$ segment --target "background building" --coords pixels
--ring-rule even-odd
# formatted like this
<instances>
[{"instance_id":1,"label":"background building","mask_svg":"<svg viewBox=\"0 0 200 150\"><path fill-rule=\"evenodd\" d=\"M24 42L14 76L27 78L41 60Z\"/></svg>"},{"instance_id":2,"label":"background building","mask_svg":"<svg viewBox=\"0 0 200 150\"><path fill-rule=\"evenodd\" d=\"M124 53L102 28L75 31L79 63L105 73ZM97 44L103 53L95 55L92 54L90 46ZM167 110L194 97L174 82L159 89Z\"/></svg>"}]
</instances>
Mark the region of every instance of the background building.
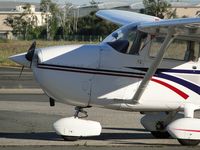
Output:
<instances>
[{"instance_id":1,"label":"background building","mask_svg":"<svg viewBox=\"0 0 200 150\"><path fill-rule=\"evenodd\" d=\"M25 3L9 2L0 2L0 38L3 39L12 39L14 38L12 32L12 28L9 26L5 24L5 19L10 16L15 16L20 15L25 12L26 8L26 4ZM39 4L33 3L35 4L31 4L30 7L31 13L35 15L37 19L37 21L35 23L36 26L41 26L46 24L46 14L43 14L45 13L39 11Z\"/></svg>"}]
</instances>

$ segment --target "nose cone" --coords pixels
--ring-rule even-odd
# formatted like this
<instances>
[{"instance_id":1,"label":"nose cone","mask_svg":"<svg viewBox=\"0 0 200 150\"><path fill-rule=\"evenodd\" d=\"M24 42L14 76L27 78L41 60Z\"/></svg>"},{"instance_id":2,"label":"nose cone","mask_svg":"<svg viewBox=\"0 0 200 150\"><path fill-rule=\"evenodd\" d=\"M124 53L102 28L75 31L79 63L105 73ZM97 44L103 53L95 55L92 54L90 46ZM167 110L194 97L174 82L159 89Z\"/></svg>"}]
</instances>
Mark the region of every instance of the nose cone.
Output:
<instances>
[{"instance_id":1,"label":"nose cone","mask_svg":"<svg viewBox=\"0 0 200 150\"><path fill-rule=\"evenodd\" d=\"M30 66L30 62L26 59L25 54L26 56L26 53L23 53L15 55L9 57L9 59L23 66L29 67Z\"/></svg>"}]
</instances>

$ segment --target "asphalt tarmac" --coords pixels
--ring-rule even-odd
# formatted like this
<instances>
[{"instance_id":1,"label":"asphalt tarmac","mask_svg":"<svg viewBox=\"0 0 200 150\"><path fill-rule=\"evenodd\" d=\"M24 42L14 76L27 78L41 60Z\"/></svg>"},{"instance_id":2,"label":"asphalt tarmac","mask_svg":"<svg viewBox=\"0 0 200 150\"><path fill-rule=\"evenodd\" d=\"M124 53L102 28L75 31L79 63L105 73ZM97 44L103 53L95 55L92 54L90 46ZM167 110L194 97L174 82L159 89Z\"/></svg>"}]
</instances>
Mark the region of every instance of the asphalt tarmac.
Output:
<instances>
[{"instance_id":1,"label":"asphalt tarmac","mask_svg":"<svg viewBox=\"0 0 200 150\"><path fill-rule=\"evenodd\" d=\"M20 79L19 80L20 68L0 68L0 149L7 150L19 149L22 150L42 150L46 149L51 150L62 150L66 149L79 150L112 150L114 149L119 150L123 149L127 150L132 149L144 150L159 149L165 150L170 149L200 149L199 146L195 147L183 147L174 139L156 139L140 125L140 119L142 116L140 113L116 111L99 108L93 108L87 109L89 115L88 119L99 121L103 128L101 136L95 137L83 138L75 142L69 142L65 141L55 133L52 127L53 123L60 118L73 116L74 112L74 107L58 103L57 102L55 107L50 107L48 101L48 97L44 95L39 86L34 80L31 72L25 69Z\"/></svg>"}]
</instances>

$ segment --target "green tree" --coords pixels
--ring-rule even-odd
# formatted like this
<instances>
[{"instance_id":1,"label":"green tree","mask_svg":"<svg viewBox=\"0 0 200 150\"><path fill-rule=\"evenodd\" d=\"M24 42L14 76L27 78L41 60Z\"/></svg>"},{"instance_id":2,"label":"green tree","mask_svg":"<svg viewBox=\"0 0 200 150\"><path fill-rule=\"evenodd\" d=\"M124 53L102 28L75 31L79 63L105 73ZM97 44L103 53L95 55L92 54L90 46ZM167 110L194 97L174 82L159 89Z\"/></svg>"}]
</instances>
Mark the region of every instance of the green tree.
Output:
<instances>
[{"instance_id":1,"label":"green tree","mask_svg":"<svg viewBox=\"0 0 200 150\"><path fill-rule=\"evenodd\" d=\"M64 14L65 14L63 20L63 25L65 26L63 26L65 30L65 34L75 34L76 28L75 30L76 22L78 27L79 21L78 14L79 12L77 11L79 11L74 5L70 3L66 3L65 5Z\"/></svg>"},{"instance_id":2,"label":"green tree","mask_svg":"<svg viewBox=\"0 0 200 150\"><path fill-rule=\"evenodd\" d=\"M26 40L28 39L28 35L29 36L33 33L35 28L37 25L37 17L31 10L31 5L28 3L23 7L24 11L20 14L22 15L11 15L6 18L4 23L13 28L12 33L16 36L23 36L23 39Z\"/></svg>"},{"instance_id":3,"label":"green tree","mask_svg":"<svg viewBox=\"0 0 200 150\"><path fill-rule=\"evenodd\" d=\"M53 0L41 0L40 6L40 10L46 15L47 15L46 19L47 23L47 39L54 39L57 31L60 26L60 18L59 20L61 13L61 12L57 4L53 2L51 1ZM49 14L50 12L50 16Z\"/></svg>"},{"instance_id":4,"label":"green tree","mask_svg":"<svg viewBox=\"0 0 200 150\"><path fill-rule=\"evenodd\" d=\"M171 9L171 4L164 0L143 0L144 7L145 8L141 10L141 13L144 13L149 15L156 16L162 19L166 17L167 18L177 17L176 16L176 11Z\"/></svg>"},{"instance_id":5,"label":"green tree","mask_svg":"<svg viewBox=\"0 0 200 150\"><path fill-rule=\"evenodd\" d=\"M97 17L96 18L95 12L92 12L90 15L80 18L78 24L78 30L76 34L83 35L107 35L109 34L118 28L118 26L116 25L101 19Z\"/></svg>"}]
</instances>

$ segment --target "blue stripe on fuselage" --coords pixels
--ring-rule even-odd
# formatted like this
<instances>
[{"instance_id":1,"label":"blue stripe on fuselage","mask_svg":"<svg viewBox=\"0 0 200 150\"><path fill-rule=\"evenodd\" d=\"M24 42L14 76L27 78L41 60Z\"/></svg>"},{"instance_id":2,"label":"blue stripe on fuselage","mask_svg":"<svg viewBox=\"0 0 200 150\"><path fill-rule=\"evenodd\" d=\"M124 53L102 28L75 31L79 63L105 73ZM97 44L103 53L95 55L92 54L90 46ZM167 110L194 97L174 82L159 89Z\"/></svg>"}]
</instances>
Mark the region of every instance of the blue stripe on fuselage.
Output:
<instances>
[{"instance_id":1,"label":"blue stripe on fuselage","mask_svg":"<svg viewBox=\"0 0 200 150\"><path fill-rule=\"evenodd\" d=\"M185 80L171 75L165 74L163 73L171 73L188 74L192 74L196 75L200 74L200 70L191 70L175 69L157 69L157 70L154 76L165 79L172 81L185 87L191 90L200 95L200 86ZM131 67L127 67L129 68L142 71L147 72L148 70L148 68L143 68Z\"/></svg>"},{"instance_id":2,"label":"blue stripe on fuselage","mask_svg":"<svg viewBox=\"0 0 200 150\"><path fill-rule=\"evenodd\" d=\"M186 87L191 90L198 94L200 94L200 86L196 85L192 83L177 77L166 74L160 73L159 73L155 75L157 77L169 80L179 84L185 87Z\"/></svg>"}]
</instances>

